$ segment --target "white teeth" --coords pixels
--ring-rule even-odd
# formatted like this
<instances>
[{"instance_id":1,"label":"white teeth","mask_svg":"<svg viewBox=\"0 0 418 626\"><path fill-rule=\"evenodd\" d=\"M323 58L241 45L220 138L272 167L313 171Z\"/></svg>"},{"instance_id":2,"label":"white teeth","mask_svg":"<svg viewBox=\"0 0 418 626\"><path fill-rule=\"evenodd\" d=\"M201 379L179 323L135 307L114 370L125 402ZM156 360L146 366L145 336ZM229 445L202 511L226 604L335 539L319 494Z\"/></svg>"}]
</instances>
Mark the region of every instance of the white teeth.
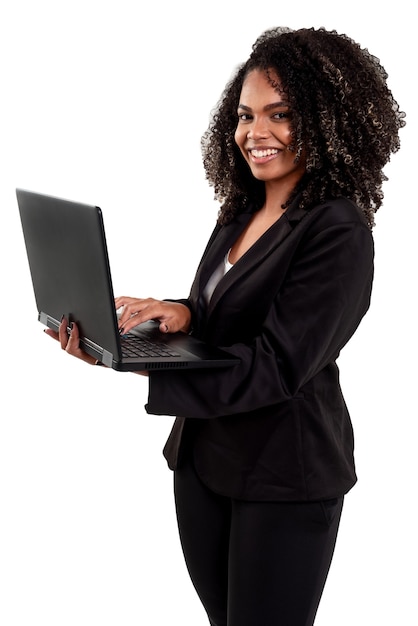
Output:
<instances>
[{"instance_id":1,"label":"white teeth","mask_svg":"<svg viewBox=\"0 0 418 626\"><path fill-rule=\"evenodd\" d=\"M278 149L268 149L264 150L251 150L251 154L256 158L261 158L273 155L278 153Z\"/></svg>"}]
</instances>

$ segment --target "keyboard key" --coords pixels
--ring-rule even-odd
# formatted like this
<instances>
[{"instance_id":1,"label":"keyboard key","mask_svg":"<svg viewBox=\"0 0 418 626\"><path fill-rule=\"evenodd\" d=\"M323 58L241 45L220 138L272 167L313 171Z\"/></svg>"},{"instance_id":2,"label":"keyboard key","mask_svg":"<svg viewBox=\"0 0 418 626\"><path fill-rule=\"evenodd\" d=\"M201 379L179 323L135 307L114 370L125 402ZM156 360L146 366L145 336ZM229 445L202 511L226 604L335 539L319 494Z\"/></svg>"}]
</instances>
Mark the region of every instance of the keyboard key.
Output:
<instances>
[{"instance_id":1,"label":"keyboard key","mask_svg":"<svg viewBox=\"0 0 418 626\"><path fill-rule=\"evenodd\" d=\"M148 340L143 339L135 335L129 333L122 336L121 337L122 356L130 358L141 357L139 358L156 357L178 357L181 355L172 349L172 348L159 343L154 343Z\"/></svg>"}]
</instances>

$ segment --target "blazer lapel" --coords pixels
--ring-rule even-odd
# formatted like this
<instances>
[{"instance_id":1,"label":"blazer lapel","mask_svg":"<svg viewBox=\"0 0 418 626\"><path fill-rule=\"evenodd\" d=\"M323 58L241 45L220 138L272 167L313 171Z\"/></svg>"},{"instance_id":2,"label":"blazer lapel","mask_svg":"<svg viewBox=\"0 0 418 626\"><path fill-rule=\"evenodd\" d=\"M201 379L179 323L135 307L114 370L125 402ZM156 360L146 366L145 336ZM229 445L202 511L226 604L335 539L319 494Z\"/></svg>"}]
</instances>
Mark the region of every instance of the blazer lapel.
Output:
<instances>
[{"instance_id":1,"label":"blazer lapel","mask_svg":"<svg viewBox=\"0 0 418 626\"><path fill-rule=\"evenodd\" d=\"M228 251L244 229L252 215L252 211L238 215L233 222L221 228L214 240L207 250L197 271L192 291L196 294L201 294L209 279L215 270L224 259Z\"/></svg>"},{"instance_id":2,"label":"blazer lapel","mask_svg":"<svg viewBox=\"0 0 418 626\"><path fill-rule=\"evenodd\" d=\"M273 252L288 236L308 212L299 208L295 201L282 216L278 221L273 224L224 276L219 282L213 293L207 312L209 315L225 292L237 281L241 279ZM232 232L223 235L222 242L218 242L218 249L223 251L217 260L220 263L249 220L252 214L246 214L245 222L239 229L235 228L231 229ZM208 280L211 274L217 266L210 263L204 263L209 274L207 277L205 271L205 279ZM203 287L207 283L202 281Z\"/></svg>"}]
</instances>

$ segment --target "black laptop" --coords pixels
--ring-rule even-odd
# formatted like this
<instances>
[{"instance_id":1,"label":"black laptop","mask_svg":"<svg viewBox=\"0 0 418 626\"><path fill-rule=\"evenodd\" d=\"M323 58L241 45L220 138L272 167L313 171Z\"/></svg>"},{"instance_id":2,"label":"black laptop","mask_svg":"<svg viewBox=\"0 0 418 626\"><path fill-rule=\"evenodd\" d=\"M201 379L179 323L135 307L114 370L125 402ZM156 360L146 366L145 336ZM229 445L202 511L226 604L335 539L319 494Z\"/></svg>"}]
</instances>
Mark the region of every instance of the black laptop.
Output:
<instances>
[{"instance_id":1,"label":"black laptop","mask_svg":"<svg viewBox=\"0 0 418 626\"><path fill-rule=\"evenodd\" d=\"M66 200L21 189L16 189L17 198L39 319L42 324L57 331L63 314L69 320L77 323L80 330L81 344L84 350L107 366L120 371L228 367L238 363L237 358L220 349L211 346L185 333L165 334L160 332L157 322L151 321L138 326L125 335L119 333L102 212L99 207Z\"/></svg>"}]
</instances>

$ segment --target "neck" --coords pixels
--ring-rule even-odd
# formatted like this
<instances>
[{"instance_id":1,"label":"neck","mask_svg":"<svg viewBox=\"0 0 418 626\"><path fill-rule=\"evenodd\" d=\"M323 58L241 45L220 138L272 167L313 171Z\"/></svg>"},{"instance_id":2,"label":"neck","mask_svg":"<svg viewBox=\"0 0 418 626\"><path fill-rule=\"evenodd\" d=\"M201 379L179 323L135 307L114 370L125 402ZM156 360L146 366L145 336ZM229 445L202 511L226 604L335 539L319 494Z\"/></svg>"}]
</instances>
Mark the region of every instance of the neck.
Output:
<instances>
[{"instance_id":1,"label":"neck","mask_svg":"<svg viewBox=\"0 0 418 626\"><path fill-rule=\"evenodd\" d=\"M265 181L265 204L263 208L265 209L267 213L274 212L278 213L283 212L282 206L286 203L291 195L294 191L296 186L303 176L303 172L295 171L292 175L282 178L280 181L276 180Z\"/></svg>"},{"instance_id":2,"label":"neck","mask_svg":"<svg viewBox=\"0 0 418 626\"><path fill-rule=\"evenodd\" d=\"M284 209L282 207L288 199L293 189L287 191L282 189L270 189L266 184L266 191L265 202L262 210L267 214L275 215L279 215L283 213Z\"/></svg>"}]
</instances>

